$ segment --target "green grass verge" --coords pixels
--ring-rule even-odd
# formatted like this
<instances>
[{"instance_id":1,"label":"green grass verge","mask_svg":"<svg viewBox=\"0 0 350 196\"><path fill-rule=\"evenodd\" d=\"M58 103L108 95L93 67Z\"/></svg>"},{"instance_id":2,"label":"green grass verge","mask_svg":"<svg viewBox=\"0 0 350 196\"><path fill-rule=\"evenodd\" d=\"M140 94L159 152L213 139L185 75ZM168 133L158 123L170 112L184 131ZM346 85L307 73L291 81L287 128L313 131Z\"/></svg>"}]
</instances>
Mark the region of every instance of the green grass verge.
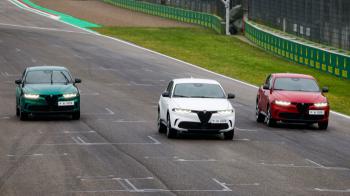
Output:
<instances>
[{"instance_id":1,"label":"green grass verge","mask_svg":"<svg viewBox=\"0 0 350 196\"><path fill-rule=\"evenodd\" d=\"M350 115L350 81L337 78L329 74L318 71L283 59L266 52L259 48L250 45L234 37L219 35L210 30L199 28L150 28L128 27L104 27L93 29L103 34L116 37L159 52L185 61L233 78L248 82L257 85L261 85L268 74L278 72L302 73L312 75L319 81L320 86L328 86L331 90L327 95L330 101L333 110Z\"/></svg>"}]
</instances>

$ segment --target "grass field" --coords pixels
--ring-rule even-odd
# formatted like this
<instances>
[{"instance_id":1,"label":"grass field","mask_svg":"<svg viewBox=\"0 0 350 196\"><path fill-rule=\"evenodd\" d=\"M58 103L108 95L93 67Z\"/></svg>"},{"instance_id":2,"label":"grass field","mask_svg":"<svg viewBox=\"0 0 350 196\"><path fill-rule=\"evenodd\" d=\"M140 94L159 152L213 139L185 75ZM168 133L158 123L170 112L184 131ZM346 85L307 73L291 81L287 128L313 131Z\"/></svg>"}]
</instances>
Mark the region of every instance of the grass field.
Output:
<instances>
[{"instance_id":1,"label":"grass field","mask_svg":"<svg viewBox=\"0 0 350 196\"><path fill-rule=\"evenodd\" d=\"M320 86L328 86L331 91L326 95L329 98L332 109L339 112L350 115L350 81L337 78L329 74L287 61L241 41L234 37L219 35L210 30L199 28L149 28L127 27L103 27L94 29L94 30L106 35L113 36L159 52L185 61L225 75L231 77L257 85L261 85L268 74L278 72L302 73L312 75L319 81Z\"/></svg>"}]
</instances>

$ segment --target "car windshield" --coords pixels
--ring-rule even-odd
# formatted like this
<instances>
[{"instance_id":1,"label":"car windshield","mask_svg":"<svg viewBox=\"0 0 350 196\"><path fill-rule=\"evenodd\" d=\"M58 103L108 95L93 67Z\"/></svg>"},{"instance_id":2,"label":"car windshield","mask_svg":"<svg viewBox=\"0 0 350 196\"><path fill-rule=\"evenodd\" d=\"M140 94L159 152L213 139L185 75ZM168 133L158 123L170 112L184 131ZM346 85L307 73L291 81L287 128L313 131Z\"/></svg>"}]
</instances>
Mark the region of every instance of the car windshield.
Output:
<instances>
[{"instance_id":1,"label":"car windshield","mask_svg":"<svg viewBox=\"0 0 350 196\"><path fill-rule=\"evenodd\" d=\"M178 84L176 85L174 90L173 97L177 97L194 98L225 98L225 95L222 89L219 85L215 84L197 83L181 83L183 84Z\"/></svg>"},{"instance_id":2,"label":"car windshield","mask_svg":"<svg viewBox=\"0 0 350 196\"><path fill-rule=\"evenodd\" d=\"M67 84L71 82L72 81L70 75L67 71L63 70L54 71L50 70L38 70L36 71L29 71L26 76L25 81L25 83L30 84L44 84L51 83L49 84L59 83L63 83Z\"/></svg>"},{"instance_id":3,"label":"car windshield","mask_svg":"<svg viewBox=\"0 0 350 196\"><path fill-rule=\"evenodd\" d=\"M275 90L295 91L315 92L319 92L320 90L315 80L311 79L303 78L278 78L275 80L274 89Z\"/></svg>"}]
</instances>

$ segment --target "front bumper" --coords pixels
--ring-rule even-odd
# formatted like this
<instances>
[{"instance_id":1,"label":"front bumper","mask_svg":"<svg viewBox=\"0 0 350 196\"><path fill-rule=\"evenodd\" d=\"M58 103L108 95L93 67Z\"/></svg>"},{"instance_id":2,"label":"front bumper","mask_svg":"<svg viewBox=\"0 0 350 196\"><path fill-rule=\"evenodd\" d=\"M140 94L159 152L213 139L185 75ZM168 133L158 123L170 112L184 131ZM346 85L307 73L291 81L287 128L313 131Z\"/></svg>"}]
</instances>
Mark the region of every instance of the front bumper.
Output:
<instances>
[{"instance_id":1,"label":"front bumper","mask_svg":"<svg viewBox=\"0 0 350 196\"><path fill-rule=\"evenodd\" d=\"M22 111L27 113L36 114L59 114L72 113L80 111L80 97L78 96L74 98L66 99L61 96L57 96L52 98L47 98L47 96L41 96L37 99L27 99L23 97L21 97L20 106ZM68 106L58 106L58 101L74 101L74 105Z\"/></svg>"},{"instance_id":2,"label":"front bumper","mask_svg":"<svg viewBox=\"0 0 350 196\"><path fill-rule=\"evenodd\" d=\"M313 123L324 122L328 121L329 117L329 110L330 110L329 106L321 108L314 107L313 104L305 104L306 106L305 107L301 109L300 107L298 108L297 104L293 104L289 106L280 106L272 103L271 108L271 114L273 119L277 121L287 122L294 123ZM316 111L322 110L324 111L324 115L310 115L309 112L311 110L318 110Z\"/></svg>"},{"instance_id":3,"label":"front bumper","mask_svg":"<svg viewBox=\"0 0 350 196\"><path fill-rule=\"evenodd\" d=\"M213 114L207 123L202 123L199 118L197 114L193 112L189 113L183 113L171 112L171 120L170 118L172 128L180 132L189 133L202 133L215 134L227 132L233 130L235 125L235 114L234 112L230 114L223 115L216 113Z\"/></svg>"}]
</instances>

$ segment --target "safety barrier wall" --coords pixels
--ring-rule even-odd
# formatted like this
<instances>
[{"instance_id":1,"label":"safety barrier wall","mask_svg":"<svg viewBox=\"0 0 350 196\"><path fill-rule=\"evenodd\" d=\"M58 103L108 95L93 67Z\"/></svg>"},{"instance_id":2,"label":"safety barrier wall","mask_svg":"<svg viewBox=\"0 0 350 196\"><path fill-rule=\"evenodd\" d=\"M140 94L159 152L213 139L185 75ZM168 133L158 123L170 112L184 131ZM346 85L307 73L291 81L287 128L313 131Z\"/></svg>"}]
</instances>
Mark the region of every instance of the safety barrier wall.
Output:
<instances>
[{"instance_id":1,"label":"safety barrier wall","mask_svg":"<svg viewBox=\"0 0 350 196\"><path fill-rule=\"evenodd\" d=\"M297 63L305 65L334 75L335 76L342 78L350 79L350 56L329 51L286 38L273 34L256 26L248 21L245 21L245 34L247 38L259 46L270 52L275 53L275 54L286 58Z\"/></svg>"},{"instance_id":2,"label":"safety barrier wall","mask_svg":"<svg viewBox=\"0 0 350 196\"><path fill-rule=\"evenodd\" d=\"M217 16L205 13L188 10L150 3L140 1L128 0L105 0L103 1L114 5L120 7L141 12L148 14L164 17L184 22L197 24L213 29L219 33L223 33L223 27L221 18Z\"/></svg>"}]
</instances>

